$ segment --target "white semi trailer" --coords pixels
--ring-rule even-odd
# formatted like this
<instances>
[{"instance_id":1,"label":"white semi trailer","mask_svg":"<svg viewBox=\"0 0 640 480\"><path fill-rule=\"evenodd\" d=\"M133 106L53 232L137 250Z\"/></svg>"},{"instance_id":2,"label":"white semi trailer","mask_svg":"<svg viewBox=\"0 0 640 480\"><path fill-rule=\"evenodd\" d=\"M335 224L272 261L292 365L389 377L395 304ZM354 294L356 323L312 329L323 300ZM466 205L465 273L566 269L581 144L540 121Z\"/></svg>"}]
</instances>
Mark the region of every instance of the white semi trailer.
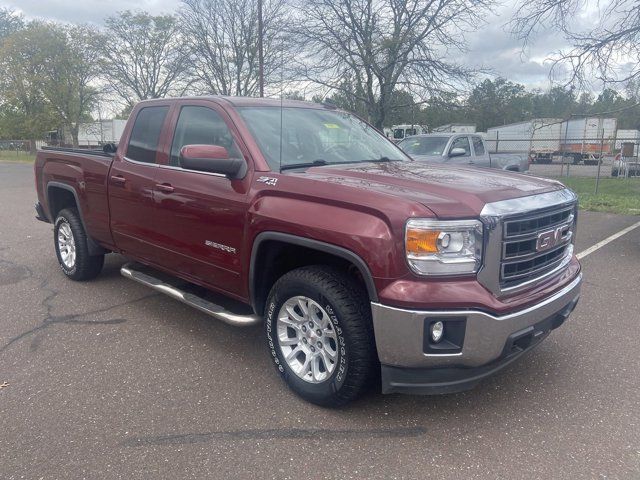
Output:
<instances>
[{"instance_id":1,"label":"white semi trailer","mask_svg":"<svg viewBox=\"0 0 640 480\"><path fill-rule=\"evenodd\" d=\"M586 117L571 119L562 123L559 154L564 158L570 157L575 165L582 161L587 165L597 165L601 160L604 155L608 155L612 153L615 145L617 122L616 118Z\"/></svg>"},{"instance_id":2,"label":"white semi trailer","mask_svg":"<svg viewBox=\"0 0 640 480\"><path fill-rule=\"evenodd\" d=\"M531 120L489 128L485 137L491 151L498 153L514 153L529 154L531 163L550 163L555 152L559 150L560 144L562 119L552 118L539 118Z\"/></svg>"},{"instance_id":3,"label":"white semi trailer","mask_svg":"<svg viewBox=\"0 0 640 480\"><path fill-rule=\"evenodd\" d=\"M617 121L615 118L585 117L566 120L551 118L542 118L489 128L486 139L491 151L498 153L522 153L529 152L531 163L550 163L555 156L563 160L568 159L573 163L597 164L603 156L613 152Z\"/></svg>"}]
</instances>

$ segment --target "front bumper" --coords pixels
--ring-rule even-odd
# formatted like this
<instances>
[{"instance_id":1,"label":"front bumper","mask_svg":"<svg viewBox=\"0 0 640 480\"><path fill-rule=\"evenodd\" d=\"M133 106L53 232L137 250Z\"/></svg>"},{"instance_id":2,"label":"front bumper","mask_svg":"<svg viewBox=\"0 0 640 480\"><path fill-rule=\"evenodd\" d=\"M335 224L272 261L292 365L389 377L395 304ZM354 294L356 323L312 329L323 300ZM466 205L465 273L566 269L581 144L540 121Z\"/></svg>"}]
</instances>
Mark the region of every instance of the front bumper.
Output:
<instances>
[{"instance_id":1,"label":"front bumper","mask_svg":"<svg viewBox=\"0 0 640 480\"><path fill-rule=\"evenodd\" d=\"M561 325L575 307L579 298L582 277L580 273L576 278L557 292L535 305L513 313L497 316L476 309L460 310L432 311L403 309L372 303L373 322L378 353L382 368L383 393L399 392L432 394L439 393L450 393L471 388L484 378L499 370L536 345L553 329ZM459 348L438 351L428 346L429 324L438 320L445 322L445 332L449 321L463 334L457 336Z\"/></svg>"}]
</instances>

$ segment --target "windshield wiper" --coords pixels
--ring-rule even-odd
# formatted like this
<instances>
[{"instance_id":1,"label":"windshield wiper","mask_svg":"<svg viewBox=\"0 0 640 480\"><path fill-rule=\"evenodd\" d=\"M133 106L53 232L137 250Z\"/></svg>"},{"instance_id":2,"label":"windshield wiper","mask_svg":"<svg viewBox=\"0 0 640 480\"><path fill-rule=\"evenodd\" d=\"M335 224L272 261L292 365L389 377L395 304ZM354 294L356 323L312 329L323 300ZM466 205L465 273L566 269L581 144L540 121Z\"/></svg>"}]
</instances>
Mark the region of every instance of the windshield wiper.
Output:
<instances>
[{"instance_id":1,"label":"windshield wiper","mask_svg":"<svg viewBox=\"0 0 640 480\"><path fill-rule=\"evenodd\" d=\"M374 162L388 162L401 161L401 159L390 159L386 156L382 156L381 158L375 159L355 161L346 161L328 162L323 159L317 159L312 162L302 163L287 164L281 166L280 171L291 169L302 168L307 168L317 166L322 166L339 165L359 163Z\"/></svg>"},{"instance_id":2,"label":"windshield wiper","mask_svg":"<svg viewBox=\"0 0 640 480\"><path fill-rule=\"evenodd\" d=\"M312 162L302 163L297 163L282 165L279 171L283 171L289 169L303 168L307 167L320 166L327 165L328 163L326 160L322 159L317 159Z\"/></svg>"}]
</instances>

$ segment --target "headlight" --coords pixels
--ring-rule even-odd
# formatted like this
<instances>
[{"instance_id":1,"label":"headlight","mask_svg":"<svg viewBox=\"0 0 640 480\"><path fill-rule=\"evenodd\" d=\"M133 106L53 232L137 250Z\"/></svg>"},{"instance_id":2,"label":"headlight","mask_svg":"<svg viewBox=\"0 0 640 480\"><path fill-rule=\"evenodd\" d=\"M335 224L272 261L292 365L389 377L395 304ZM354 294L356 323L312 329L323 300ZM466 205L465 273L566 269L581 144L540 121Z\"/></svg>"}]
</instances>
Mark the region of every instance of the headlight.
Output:
<instances>
[{"instance_id":1,"label":"headlight","mask_svg":"<svg viewBox=\"0 0 640 480\"><path fill-rule=\"evenodd\" d=\"M482 224L479 220L442 221L427 219L411 219L406 223L405 246L408 263L413 271L420 275L455 275L476 273L480 267L482 258L483 236Z\"/></svg>"}]
</instances>

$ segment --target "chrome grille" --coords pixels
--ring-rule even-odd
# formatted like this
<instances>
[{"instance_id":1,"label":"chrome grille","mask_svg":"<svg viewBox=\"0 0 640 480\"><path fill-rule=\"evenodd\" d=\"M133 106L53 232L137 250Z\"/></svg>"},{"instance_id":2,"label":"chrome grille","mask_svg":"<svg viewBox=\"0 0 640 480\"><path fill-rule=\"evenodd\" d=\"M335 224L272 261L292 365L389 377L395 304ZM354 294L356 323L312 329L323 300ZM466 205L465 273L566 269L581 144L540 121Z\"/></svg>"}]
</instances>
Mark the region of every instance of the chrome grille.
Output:
<instances>
[{"instance_id":1,"label":"chrome grille","mask_svg":"<svg viewBox=\"0 0 640 480\"><path fill-rule=\"evenodd\" d=\"M496 295L501 296L518 292L532 287L561 271L570 261L572 257L576 215L577 196L567 188L548 192L487 203L482 209L481 216L484 226L485 237L482 267L478 273L478 281ZM543 240L539 240L540 233L553 232L553 244L545 245ZM569 225L568 229L563 229L556 241L555 230L563 225Z\"/></svg>"},{"instance_id":2,"label":"chrome grille","mask_svg":"<svg viewBox=\"0 0 640 480\"><path fill-rule=\"evenodd\" d=\"M556 208L534 213L513 216L504 219L499 281L501 289L509 289L543 276L560 266L572 250L573 233L575 221L575 204L565 205Z\"/></svg>"}]
</instances>

